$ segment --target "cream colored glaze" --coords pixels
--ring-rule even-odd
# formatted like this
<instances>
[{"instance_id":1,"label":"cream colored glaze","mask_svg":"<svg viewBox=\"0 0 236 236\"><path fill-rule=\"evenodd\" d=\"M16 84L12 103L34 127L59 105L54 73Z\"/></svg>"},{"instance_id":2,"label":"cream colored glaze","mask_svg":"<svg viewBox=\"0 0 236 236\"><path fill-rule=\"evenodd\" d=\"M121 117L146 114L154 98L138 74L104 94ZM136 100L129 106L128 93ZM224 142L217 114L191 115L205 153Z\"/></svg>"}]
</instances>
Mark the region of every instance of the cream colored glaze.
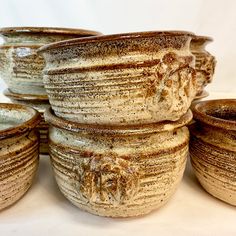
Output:
<instances>
[{"instance_id":1,"label":"cream colored glaze","mask_svg":"<svg viewBox=\"0 0 236 236\"><path fill-rule=\"evenodd\" d=\"M38 134L34 128L39 122L38 114L32 108L17 107L12 104L0 104L0 153L0 210L1 210L11 205L21 198L24 195L31 185L35 175L38 165L38 161L39 155L38 151L39 145ZM34 123L26 125L29 121Z\"/></svg>"},{"instance_id":2,"label":"cream colored glaze","mask_svg":"<svg viewBox=\"0 0 236 236\"><path fill-rule=\"evenodd\" d=\"M33 100L28 99L23 100L19 99L14 99L10 96L11 92L8 92L8 95L6 95L12 102L12 103L24 105L29 106L35 109L40 113L42 118L40 123L38 124L37 128L39 132L40 138L40 154L48 154L48 130L49 126L45 121L43 115L46 109L50 107L50 105L48 101L41 101L41 104L37 99Z\"/></svg>"},{"instance_id":3,"label":"cream colored glaze","mask_svg":"<svg viewBox=\"0 0 236 236\"><path fill-rule=\"evenodd\" d=\"M48 46L46 50L42 52L46 61L44 80L44 84L49 98L50 103L57 116L81 123L94 124L120 125L153 123L164 120L178 120L182 115L186 113L197 92L197 84L195 79L194 58L189 49L190 37L184 34L180 36L169 36L157 35L153 37L127 38L112 40L102 41L103 36L94 42L82 43L78 40L72 45L66 45L66 42L58 46Z\"/></svg>"},{"instance_id":4,"label":"cream colored glaze","mask_svg":"<svg viewBox=\"0 0 236 236\"><path fill-rule=\"evenodd\" d=\"M72 35L70 32L70 29L65 29L68 31L57 33L59 32L53 32L52 28L47 29L45 28L32 28L36 32L32 33L31 30L25 30L14 28L12 28L12 32L7 32L4 30L0 29L0 35L4 40L3 46L0 46L0 74L8 86L11 91L16 93L23 94L46 95L42 79L42 71L45 65L43 57L37 54L37 49L42 46L46 44L58 41L80 37L88 36L89 31L87 35L81 34L80 30L76 31L75 29ZM96 35L96 32L91 32L91 35Z\"/></svg>"},{"instance_id":5,"label":"cream colored glaze","mask_svg":"<svg viewBox=\"0 0 236 236\"><path fill-rule=\"evenodd\" d=\"M160 132L155 131L155 124L152 131L146 132L142 126L138 127L130 133L130 130L124 131L123 134L109 133L101 133L98 130L70 131L74 125L67 124L60 128L54 127L62 125L51 119L47 112L44 117L51 125L49 132L50 148L50 154L53 168L57 183L62 193L75 205L81 209L97 215L115 217L128 217L146 214L153 210L158 208L165 204L174 193L182 178L185 167L188 150L188 145L189 133L187 128L183 126L191 120L191 114L187 114L188 118L183 122L182 126L178 128L173 124L164 126L164 131Z\"/></svg>"}]
</instances>

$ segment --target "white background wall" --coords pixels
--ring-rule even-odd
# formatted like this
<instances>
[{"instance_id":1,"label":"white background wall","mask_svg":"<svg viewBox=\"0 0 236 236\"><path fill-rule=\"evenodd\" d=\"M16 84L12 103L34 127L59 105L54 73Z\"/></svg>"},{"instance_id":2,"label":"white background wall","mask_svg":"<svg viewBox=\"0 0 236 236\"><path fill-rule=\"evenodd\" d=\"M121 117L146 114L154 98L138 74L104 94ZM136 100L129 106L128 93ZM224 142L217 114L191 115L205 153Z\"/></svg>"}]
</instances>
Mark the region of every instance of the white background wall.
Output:
<instances>
[{"instance_id":1,"label":"white background wall","mask_svg":"<svg viewBox=\"0 0 236 236\"><path fill-rule=\"evenodd\" d=\"M212 36L215 40L212 44L208 46L208 50L216 56L218 62L215 77L213 83L208 87L207 91L214 91L231 92L236 95L236 67L235 63L236 59L236 0L36 0L0 0L0 27L13 26L49 26L86 28L100 31L106 34L123 32L157 30L189 30L201 35L207 35ZM0 92L4 87L3 82L0 82Z\"/></svg>"}]
</instances>

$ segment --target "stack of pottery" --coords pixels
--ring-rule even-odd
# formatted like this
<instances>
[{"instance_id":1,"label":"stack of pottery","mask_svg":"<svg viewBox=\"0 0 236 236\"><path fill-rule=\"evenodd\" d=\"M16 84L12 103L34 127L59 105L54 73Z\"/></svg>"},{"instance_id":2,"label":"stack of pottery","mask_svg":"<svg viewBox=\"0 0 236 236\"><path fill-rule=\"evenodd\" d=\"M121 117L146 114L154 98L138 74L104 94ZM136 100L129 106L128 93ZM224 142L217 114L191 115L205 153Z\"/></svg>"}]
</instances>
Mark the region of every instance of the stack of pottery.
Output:
<instances>
[{"instance_id":1,"label":"stack of pottery","mask_svg":"<svg viewBox=\"0 0 236 236\"><path fill-rule=\"evenodd\" d=\"M49 44L39 49L46 62L43 81L51 106L45 113L45 119L51 126L49 134L50 152L53 167L57 182L62 193L74 204L80 208L97 215L116 217L125 217L145 214L160 207L168 201L175 191L182 177L185 167L188 152L189 132L185 125L193 118L189 108L192 101L205 85L205 81L201 82L203 74L197 72L205 68L195 68L195 57L190 51L196 52L198 46L190 46L191 40L197 36L189 32L171 31L169 32L147 32L101 36L70 40ZM201 55L205 54L203 47L199 47L201 52L196 55L198 66L201 60Z\"/></svg>"},{"instance_id":2,"label":"stack of pottery","mask_svg":"<svg viewBox=\"0 0 236 236\"><path fill-rule=\"evenodd\" d=\"M0 36L4 39L4 43L0 48L0 74L8 86L8 88L5 92L5 95L13 101L11 102L32 106L40 112L42 116L45 109L49 107L48 97L44 88L42 78L42 71L45 65L44 59L36 52L38 48L46 44L58 41L75 38L97 35L99 33L91 31L78 29L48 28L16 27L14 28L4 28L0 29ZM40 134L40 153L48 153L48 141L47 139L48 127L43 118L38 127Z\"/></svg>"}]
</instances>

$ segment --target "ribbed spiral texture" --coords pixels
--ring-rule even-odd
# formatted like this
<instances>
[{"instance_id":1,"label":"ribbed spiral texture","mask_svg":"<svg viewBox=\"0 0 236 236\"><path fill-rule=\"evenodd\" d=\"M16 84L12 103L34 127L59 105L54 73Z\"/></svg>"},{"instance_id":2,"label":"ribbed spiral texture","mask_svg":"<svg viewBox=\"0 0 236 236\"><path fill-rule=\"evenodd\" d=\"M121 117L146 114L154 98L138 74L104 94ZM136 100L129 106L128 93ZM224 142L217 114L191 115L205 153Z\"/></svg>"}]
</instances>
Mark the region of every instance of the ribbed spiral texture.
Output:
<instances>
[{"instance_id":1,"label":"ribbed spiral texture","mask_svg":"<svg viewBox=\"0 0 236 236\"><path fill-rule=\"evenodd\" d=\"M0 210L4 208L9 206L14 203L24 195L31 185L37 169L38 165L38 156L39 152L38 150L39 146L38 142L38 138L34 130L29 133L19 136L6 139L0 141L0 190Z\"/></svg>"},{"instance_id":2,"label":"ribbed spiral texture","mask_svg":"<svg viewBox=\"0 0 236 236\"><path fill-rule=\"evenodd\" d=\"M94 143L87 137L78 138L78 134L74 136L73 141L70 133L62 132L54 128L50 128L50 143L49 147L52 164L57 183L62 193L75 205L84 210L97 215L116 217L124 217L141 215L146 214L166 203L175 191L182 178L185 167L188 150L188 129L182 128L172 137L173 134L169 134L151 135L148 137L134 137L135 141L129 137L129 142L124 138L118 139L119 144L115 144L114 151L107 147L108 142L97 137L93 137L100 139ZM163 146L158 148L152 142L158 142L158 137ZM128 153L136 149L139 144L141 149L131 154ZM149 147L149 141L154 146L155 150ZM118 149L124 154L115 153ZM163 147L168 141L168 148ZM88 143L87 149L85 143ZM108 148L110 151L104 151Z\"/></svg>"},{"instance_id":3,"label":"ribbed spiral texture","mask_svg":"<svg viewBox=\"0 0 236 236\"><path fill-rule=\"evenodd\" d=\"M211 128L207 128L201 129L197 128L193 125L190 130L191 130L190 153L192 165L194 169L196 175L203 188L212 195L226 202L236 206L236 159L235 132L231 131L232 133L223 130Z\"/></svg>"},{"instance_id":4,"label":"ribbed spiral texture","mask_svg":"<svg viewBox=\"0 0 236 236\"><path fill-rule=\"evenodd\" d=\"M101 42L82 44L52 49L43 53L46 61L46 66L44 72L44 83L49 99L51 105L56 115L79 123L117 125L154 123L159 121L168 120L178 120L187 110L196 94L197 85L195 80L194 59L188 48L190 39L187 35L180 37L160 36L149 38L122 39L122 40Z\"/></svg>"}]
</instances>

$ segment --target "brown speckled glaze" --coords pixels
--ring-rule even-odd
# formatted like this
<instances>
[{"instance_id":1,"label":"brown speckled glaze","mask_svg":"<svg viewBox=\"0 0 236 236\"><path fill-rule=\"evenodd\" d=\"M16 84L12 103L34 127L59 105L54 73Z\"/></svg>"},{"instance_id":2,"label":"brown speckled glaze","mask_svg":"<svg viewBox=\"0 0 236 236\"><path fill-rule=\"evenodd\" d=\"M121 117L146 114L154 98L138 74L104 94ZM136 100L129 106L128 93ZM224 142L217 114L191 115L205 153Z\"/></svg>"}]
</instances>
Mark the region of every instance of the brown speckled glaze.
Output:
<instances>
[{"instance_id":1,"label":"brown speckled glaze","mask_svg":"<svg viewBox=\"0 0 236 236\"><path fill-rule=\"evenodd\" d=\"M37 49L43 45L57 41L81 37L96 35L99 33L80 29L47 28L34 27L15 27L11 28L0 28L0 35L4 40L4 44L0 48L0 74L12 92L23 94L29 94L46 95L42 80L42 71L45 65L44 58L36 53Z\"/></svg>"},{"instance_id":2,"label":"brown speckled glaze","mask_svg":"<svg viewBox=\"0 0 236 236\"><path fill-rule=\"evenodd\" d=\"M196 70L196 76L198 87L197 95L198 94L199 95L202 93L205 86L212 81L215 69L216 64L216 60L215 57L205 50L205 46L209 43L213 41L213 39L209 37L203 36L193 36L192 40L191 41L191 51L196 58L196 62L195 66Z\"/></svg>"},{"instance_id":3,"label":"brown speckled glaze","mask_svg":"<svg viewBox=\"0 0 236 236\"><path fill-rule=\"evenodd\" d=\"M188 109L192 101L196 94L196 85L194 65L194 58L189 49L191 34L187 32L176 32L148 32L114 35L110 35L71 40L51 44L43 47L39 50L43 55L46 61L46 66L44 72L44 83L52 108L57 116L63 117L69 120L81 123L118 125L141 124L153 123L165 120L178 120Z\"/></svg>"},{"instance_id":4,"label":"brown speckled glaze","mask_svg":"<svg viewBox=\"0 0 236 236\"><path fill-rule=\"evenodd\" d=\"M191 161L196 175L199 181L205 190L214 196L232 205L236 206L236 99L226 99L224 100L214 100L201 102L195 105L193 109L194 118L196 122L190 126L191 137L190 146L190 151Z\"/></svg>"},{"instance_id":5,"label":"brown speckled glaze","mask_svg":"<svg viewBox=\"0 0 236 236\"><path fill-rule=\"evenodd\" d=\"M0 106L0 210L11 205L12 204L22 197L31 185L38 166L39 148L39 143L37 130L34 128L40 123L40 116L38 112L31 108L16 104L9 104L1 103Z\"/></svg>"},{"instance_id":6,"label":"brown speckled glaze","mask_svg":"<svg viewBox=\"0 0 236 236\"><path fill-rule=\"evenodd\" d=\"M43 95L39 96L40 95L18 94L12 92L8 89L4 90L4 95L10 99L13 103L25 105L32 107L37 110L40 114L42 119L41 120L37 127L40 135L40 154L48 154L48 130L49 126L45 121L43 115L45 111L50 105L47 96Z\"/></svg>"},{"instance_id":7,"label":"brown speckled glaze","mask_svg":"<svg viewBox=\"0 0 236 236\"><path fill-rule=\"evenodd\" d=\"M50 124L49 137L49 147L52 164L57 183L62 193L75 205L82 209L94 214L98 215L114 217L126 217L146 214L166 203L175 191L182 178L185 167L188 150L189 132L185 126L192 118L192 114L190 110L179 120L174 122L161 122L156 124L152 124L132 126L121 126L115 127L79 124L56 116L50 108L45 113L45 119Z\"/></svg>"}]
</instances>

